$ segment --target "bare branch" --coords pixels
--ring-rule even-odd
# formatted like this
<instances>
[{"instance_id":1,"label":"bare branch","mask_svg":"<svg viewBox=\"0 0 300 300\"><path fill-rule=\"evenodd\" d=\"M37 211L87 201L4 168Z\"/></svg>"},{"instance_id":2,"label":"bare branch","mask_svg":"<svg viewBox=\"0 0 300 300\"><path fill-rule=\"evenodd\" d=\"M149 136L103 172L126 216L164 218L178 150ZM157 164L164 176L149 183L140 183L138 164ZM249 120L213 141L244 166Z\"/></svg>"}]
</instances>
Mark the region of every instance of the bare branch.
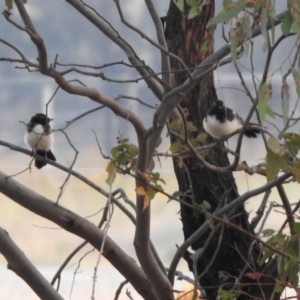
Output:
<instances>
[{"instance_id":1,"label":"bare branch","mask_svg":"<svg viewBox=\"0 0 300 300\"><path fill-rule=\"evenodd\" d=\"M165 38L164 29L160 18L158 15L154 5L153 4L152 0L145 0L148 10L152 18L156 31L158 43L164 48L162 49L168 49L167 44ZM162 50L161 50L161 60L162 72L164 73L162 78L165 83L170 86L171 84L171 77L169 72L171 71L170 62L169 55Z\"/></svg>"},{"instance_id":2,"label":"bare branch","mask_svg":"<svg viewBox=\"0 0 300 300\"><path fill-rule=\"evenodd\" d=\"M42 299L64 300L58 293L34 266L19 248L13 241L8 234L4 229L0 228L0 250L1 254L5 257L8 262L8 269L11 269L13 271L26 282L35 293Z\"/></svg>"},{"instance_id":3,"label":"bare branch","mask_svg":"<svg viewBox=\"0 0 300 300\"><path fill-rule=\"evenodd\" d=\"M6 58L0 58L0 61L6 61L10 62L21 63L31 67L38 68L38 65L28 60L20 50L13 45L4 40L0 38L0 42L6 45L15 51L21 58L22 59Z\"/></svg>"},{"instance_id":4,"label":"bare branch","mask_svg":"<svg viewBox=\"0 0 300 300\"><path fill-rule=\"evenodd\" d=\"M127 280L123 280L125 281L121 282L117 290L116 291L115 295L114 300L118 300L119 298L119 296L123 288L128 282Z\"/></svg>"},{"instance_id":5,"label":"bare branch","mask_svg":"<svg viewBox=\"0 0 300 300\"><path fill-rule=\"evenodd\" d=\"M296 204L292 211L293 215L296 213L300 206L300 199ZM285 227L288 222L288 218L286 218L286 219L279 230L279 232L282 232L283 231Z\"/></svg>"},{"instance_id":6,"label":"bare branch","mask_svg":"<svg viewBox=\"0 0 300 300\"><path fill-rule=\"evenodd\" d=\"M78 155L79 152L71 142L67 134L62 130L60 130L65 136L70 146L71 146L75 153L74 158L69 168L69 171L67 176L61 187L59 188L60 190L59 195L58 195L56 203L58 204L59 200L63 194L68 182L70 178L72 173L71 172L74 166L77 159Z\"/></svg>"},{"instance_id":7,"label":"bare branch","mask_svg":"<svg viewBox=\"0 0 300 300\"><path fill-rule=\"evenodd\" d=\"M52 67L49 68L47 62L47 53L42 39L39 35L35 29L27 12L22 1L23 0L14 0L27 29L26 31L30 36L33 42L36 46L38 51L39 69L41 73L50 77L54 78L58 85L64 90L71 94L75 94L87 97L94 101L102 104L108 107L117 114L131 122L135 128L138 135L141 135L145 130L143 125L139 118L134 115L131 111L121 107L111 98L99 93L96 89L87 87L77 86L73 85L68 81L58 72ZM95 21L103 30L106 29L110 34L114 33L114 38L120 42L120 38L116 36L115 32L102 20L100 20L79 1L77 0L70 0L66 2L72 2L75 6L75 3Z\"/></svg>"},{"instance_id":8,"label":"bare branch","mask_svg":"<svg viewBox=\"0 0 300 300\"><path fill-rule=\"evenodd\" d=\"M159 33L163 32L162 25L160 20L155 11L155 9L151 0L145 1L147 5L150 10L152 17L154 17L156 22L154 23L156 27L157 30L159 31L158 36L160 39L160 41L163 45L158 44L149 37L143 32L129 23L124 17L119 2L119 0L114 0L117 6L118 10L122 23L123 23L128 27L139 34L151 44L160 50L162 54L162 58L164 63L164 67L162 68L163 72L167 72L163 74L166 75L170 75L167 73L171 71L170 62L168 58L167 57L169 56L174 59L178 61L182 66L187 74L187 75L191 80L191 75L189 71L189 69L185 64L179 57L168 51L165 39L164 38L164 34L159 34ZM170 85L170 76L168 76L167 81L168 79L167 84Z\"/></svg>"},{"instance_id":9,"label":"bare branch","mask_svg":"<svg viewBox=\"0 0 300 300\"><path fill-rule=\"evenodd\" d=\"M263 216L270 193L271 195L271 190L267 190L260 205L258 210L256 212L256 216L252 219L251 224L251 226L253 229L254 230L260 221Z\"/></svg>"},{"instance_id":10,"label":"bare branch","mask_svg":"<svg viewBox=\"0 0 300 300\"><path fill-rule=\"evenodd\" d=\"M112 204L112 186L113 182L111 181L109 185L109 196L107 200L106 209L106 214L102 215L106 217L107 217L107 223L103 231L104 232L104 236L100 249L96 249L99 250L98 258L96 264L94 268L93 278L93 282L91 299L94 300L95 300L95 289L97 280L97 273L100 263L101 258L103 254L106 240L108 236L108 232L112 218L113 213Z\"/></svg>"},{"instance_id":11,"label":"bare branch","mask_svg":"<svg viewBox=\"0 0 300 300\"><path fill-rule=\"evenodd\" d=\"M26 10L22 1L23 0L14 0L22 19L25 25L26 31L29 35L31 39L37 47L39 60L39 66L38 66L41 73L43 74L47 71L48 67L47 58L47 52L44 44L42 39L38 34L29 15Z\"/></svg>"},{"instance_id":12,"label":"bare branch","mask_svg":"<svg viewBox=\"0 0 300 300\"><path fill-rule=\"evenodd\" d=\"M64 269L74 256L75 255L85 246L89 243L86 241L85 241L82 243L73 250L68 256L63 263L59 268L53 277L51 281L51 285L54 285L56 281L56 280L60 281L60 277L62 272Z\"/></svg>"},{"instance_id":13,"label":"bare branch","mask_svg":"<svg viewBox=\"0 0 300 300\"><path fill-rule=\"evenodd\" d=\"M102 18L93 11L83 4L83 2L78 0L65 0L72 6L80 13L85 17L103 33L122 49L126 54L128 58L131 63L137 70L141 75L143 77L147 78L146 81L149 87L158 99L162 99L163 93L163 89L161 85L153 78L148 76L154 72L150 68L146 68L144 63L137 55L134 51L132 47L113 29L111 25L104 21L104 19Z\"/></svg>"},{"instance_id":14,"label":"bare branch","mask_svg":"<svg viewBox=\"0 0 300 300\"><path fill-rule=\"evenodd\" d=\"M283 186L280 184L277 185L277 190L281 199L285 212L289 226L291 235L295 234L295 230L294 226L295 222L294 216L290 203Z\"/></svg>"},{"instance_id":15,"label":"bare branch","mask_svg":"<svg viewBox=\"0 0 300 300\"><path fill-rule=\"evenodd\" d=\"M66 230L86 240L97 249L100 249L103 241L104 235L103 231L89 221L74 213L58 205L35 192L11 178L7 181L7 175L0 171L0 192L8 197L12 200L36 214L41 216L55 223ZM157 299L149 283L142 270L137 265L132 258L127 255L108 235L103 249L103 256L124 276L145 299L157 300Z\"/></svg>"}]
</instances>

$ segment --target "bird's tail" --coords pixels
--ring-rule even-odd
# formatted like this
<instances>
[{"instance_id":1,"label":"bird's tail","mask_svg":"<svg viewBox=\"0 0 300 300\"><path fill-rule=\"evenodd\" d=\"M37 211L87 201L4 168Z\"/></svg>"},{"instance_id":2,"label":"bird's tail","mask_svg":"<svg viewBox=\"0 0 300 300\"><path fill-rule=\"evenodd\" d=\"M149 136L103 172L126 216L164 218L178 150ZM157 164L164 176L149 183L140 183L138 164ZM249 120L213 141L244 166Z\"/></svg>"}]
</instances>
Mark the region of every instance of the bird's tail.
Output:
<instances>
[{"instance_id":1,"label":"bird's tail","mask_svg":"<svg viewBox=\"0 0 300 300\"><path fill-rule=\"evenodd\" d=\"M246 128L244 133L247 137L252 138L256 138L259 133L260 135L260 130L258 129L250 128ZM255 125L257 124L249 123L250 127L251 125Z\"/></svg>"},{"instance_id":2,"label":"bird's tail","mask_svg":"<svg viewBox=\"0 0 300 300\"><path fill-rule=\"evenodd\" d=\"M37 150L36 153L37 154L43 157L47 158L51 160L56 161L56 159L51 150L46 151L42 150ZM40 169L47 164L46 162L42 161L37 158L35 160L35 166L39 169Z\"/></svg>"}]
</instances>

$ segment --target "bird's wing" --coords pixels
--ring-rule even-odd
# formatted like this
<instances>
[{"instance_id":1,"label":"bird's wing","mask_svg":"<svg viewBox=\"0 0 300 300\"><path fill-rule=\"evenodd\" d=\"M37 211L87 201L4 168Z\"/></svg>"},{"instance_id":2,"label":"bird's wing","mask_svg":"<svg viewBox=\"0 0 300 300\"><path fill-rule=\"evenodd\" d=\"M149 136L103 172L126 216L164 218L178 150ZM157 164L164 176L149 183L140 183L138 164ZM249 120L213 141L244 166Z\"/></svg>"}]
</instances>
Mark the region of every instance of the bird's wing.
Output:
<instances>
[{"instance_id":1,"label":"bird's wing","mask_svg":"<svg viewBox=\"0 0 300 300\"><path fill-rule=\"evenodd\" d=\"M236 117L234 116L238 116L233 112L233 110L227 107L226 108L226 112L227 120L231 121ZM240 118L239 116L238 118Z\"/></svg>"}]
</instances>

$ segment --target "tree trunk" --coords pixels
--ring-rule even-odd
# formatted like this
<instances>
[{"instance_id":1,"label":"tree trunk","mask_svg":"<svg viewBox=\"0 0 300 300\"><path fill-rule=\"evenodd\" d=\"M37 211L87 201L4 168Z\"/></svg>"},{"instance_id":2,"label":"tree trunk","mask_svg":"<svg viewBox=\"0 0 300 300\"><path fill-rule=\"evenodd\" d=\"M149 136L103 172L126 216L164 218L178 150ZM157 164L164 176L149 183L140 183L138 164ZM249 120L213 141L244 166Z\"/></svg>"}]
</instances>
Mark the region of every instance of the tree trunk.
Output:
<instances>
[{"instance_id":1,"label":"tree trunk","mask_svg":"<svg viewBox=\"0 0 300 300\"><path fill-rule=\"evenodd\" d=\"M197 263L197 275L201 275L199 283L205 291L207 300L215 300L219 289L230 290L241 275L241 282L253 283L242 288L243 292L237 299L251 299L255 297L263 299L271 299L275 281L267 277L272 285L259 286L258 282L245 277L246 272L260 271L258 264L260 257L259 245L250 238L233 229L221 225L207 245L206 243L211 231L207 232L192 245L194 252L205 245L207 246L206 250ZM180 57L190 69L195 67L204 59L213 53L213 28L207 27L207 22L214 14L214 1L207 1L208 5L204 5L200 16L187 20L187 6L182 13L171 0L166 20L166 29L165 33L169 51ZM183 164L179 163L179 159L174 159L174 167L181 193L186 196L181 198L189 204L201 204L204 200L210 204L211 208L210 212L214 211L223 198L223 205L238 197L238 192L232 172L223 173L212 171L202 166L192 155L191 156L183 159ZM181 102L181 106L187 113L187 120L193 122L199 132L203 132L202 121L207 110L217 98L213 77L213 73L209 73L188 93L186 99ZM189 238L205 221L205 215L185 205L181 205L181 216L183 227L184 239ZM225 148L221 145L209 151L206 157L207 161L218 166L228 166L229 162ZM231 222L252 233L253 233L248 221L248 215L243 206L238 208L228 216ZM171 59L172 70L176 70L173 76L173 86L177 86L187 79L186 71L177 72L183 68L176 60ZM185 258L191 271L193 270L193 260L187 252ZM271 275L277 272L272 262L271 266L263 266L265 273L271 267ZM219 277L219 271L224 271L229 276L226 280ZM247 261L251 265L251 269L247 268ZM214 140L209 138L206 143L210 143ZM262 276L262 280L266 280L266 276ZM280 299L277 294L274 299ZM172 142L177 138L171 137ZM224 198L225 193L228 193L227 197Z\"/></svg>"}]
</instances>

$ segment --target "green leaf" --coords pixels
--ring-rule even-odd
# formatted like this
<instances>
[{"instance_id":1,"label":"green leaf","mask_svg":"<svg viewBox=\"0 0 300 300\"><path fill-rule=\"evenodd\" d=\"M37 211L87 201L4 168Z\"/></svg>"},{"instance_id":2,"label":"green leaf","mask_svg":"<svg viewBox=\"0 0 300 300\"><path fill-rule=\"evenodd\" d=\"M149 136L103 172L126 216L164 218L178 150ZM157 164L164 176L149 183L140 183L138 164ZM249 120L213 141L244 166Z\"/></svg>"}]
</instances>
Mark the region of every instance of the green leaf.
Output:
<instances>
[{"instance_id":1,"label":"green leaf","mask_svg":"<svg viewBox=\"0 0 300 300\"><path fill-rule=\"evenodd\" d=\"M300 36L300 24L299 20L295 20L292 24L291 29L292 27L292 29L298 36L299 38Z\"/></svg>"},{"instance_id":2,"label":"green leaf","mask_svg":"<svg viewBox=\"0 0 300 300\"><path fill-rule=\"evenodd\" d=\"M116 163L117 162L119 166L127 164L126 163L126 159L127 161L126 156L126 154L124 153L120 153L116 159Z\"/></svg>"},{"instance_id":3,"label":"green leaf","mask_svg":"<svg viewBox=\"0 0 300 300\"><path fill-rule=\"evenodd\" d=\"M147 188L146 195L147 196L149 200L151 200L155 197L156 193L156 191L155 190L151 188Z\"/></svg>"},{"instance_id":4,"label":"green leaf","mask_svg":"<svg viewBox=\"0 0 300 300\"><path fill-rule=\"evenodd\" d=\"M281 89L281 97L283 120L283 124L284 126L287 124L289 115L290 94L290 90L289 86L286 81L287 80L283 80L282 86Z\"/></svg>"},{"instance_id":5,"label":"green leaf","mask_svg":"<svg viewBox=\"0 0 300 300\"><path fill-rule=\"evenodd\" d=\"M299 234L300 232L300 222L295 222L293 225L293 229L296 234Z\"/></svg>"},{"instance_id":6,"label":"green leaf","mask_svg":"<svg viewBox=\"0 0 300 300\"><path fill-rule=\"evenodd\" d=\"M271 85L265 83L261 85L258 90L258 109L261 122L264 122L267 112L268 108L268 103L271 98L272 92Z\"/></svg>"},{"instance_id":7,"label":"green leaf","mask_svg":"<svg viewBox=\"0 0 300 300\"><path fill-rule=\"evenodd\" d=\"M239 12L240 12L246 8L246 1L242 0L240 0L226 7L226 10L224 10L217 15L217 16L213 18L208 22L208 26L211 25L215 25L226 22L237 16Z\"/></svg>"},{"instance_id":8,"label":"green leaf","mask_svg":"<svg viewBox=\"0 0 300 300\"><path fill-rule=\"evenodd\" d=\"M205 142L208 136L205 132L202 132L201 134L200 132L196 138L196 140L200 143L201 143Z\"/></svg>"},{"instance_id":9,"label":"green leaf","mask_svg":"<svg viewBox=\"0 0 300 300\"><path fill-rule=\"evenodd\" d=\"M282 267L283 263L282 264L283 257L282 256L278 256L276 259L277 265L278 274L279 272L281 275L282 271Z\"/></svg>"},{"instance_id":10,"label":"green leaf","mask_svg":"<svg viewBox=\"0 0 300 300\"><path fill-rule=\"evenodd\" d=\"M228 273L223 271L218 271L218 277L220 280L220 281L224 282L228 280L230 277Z\"/></svg>"},{"instance_id":11,"label":"green leaf","mask_svg":"<svg viewBox=\"0 0 300 300\"><path fill-rule=\"evenodd\" d=\"M110 161L107 166L106 168L107 174L108 172L108 178L107 176L106 182L109 186L113 183L116 177L116 167L113 161Z\"/></svg>"},{"instance_id":12,"label":"green leaf","mask_svg":"<svg viewBox=\"0 0 300 300\"><path fill-rule=\"evenodd\" d=\"M197 16L201 13L201 10L199 6L193 5L190 9L188 15L188 19L191 19Z\"/></svg>"},{"instance_id":13,"label":"green leaf","mask_svg":"<svg viewBox=\"0 0 300 300\"><path fill-rule=\"evenodd\" d=\"M266 114L272 118L275 119L276 117L274 112L269 105L266 110Z\"/></svg>"},{"instance_id":14,"label":"green leaf","mask_svg":"<svg viewBox=\"0 0 300 300\"><path fill-rule=\"evenodd\" d=\"M160 177L158 180L158 181L164 183L162 184L166 184L166 181L162 178Z\"/></svg>"},{"instance_id":15,"label":"green leaf","mask_svg":"<svg viewBox=\"0 0 300 300\"><path fill-rule=\"evenodd\" d=\"M186 150L186 147L179 142L175 142L170 145L169 150L173 153L178 153L182 152Z\"/></svg>"},{"instance_id":16,"label":"green leaf","mask_svg":"<svg viewBox=\"0 0 300 300\"><path fill-rule=\"evenodd\" d=\"M186 0L186 3L189 5L190 9L188 15L188 19L191 19L199 15L202 11L203 6L206 5L206 1L200 0Z\"/></svg>"},{"instance_id":17,"label":"green leaf","mask_svg":"<svg viewBox=\"0 0 300 300\"><path fill-rule=\"evenodd\" d=\"M282 136L286 139L288 148L293 155L296 156L298 153L300 149L300 135L295 133L287 133Z\"/></svg>"},{"instance_id":18,"label":"green leaf","mask_svg":"<svg viewBox=\"0 0 300 300\"><path fill-rule=\"evenodd\" d=\"M157 181L158 181L160 177L160 173L158 172L150 172L149 174L151 177L152 181L156 182Z\"/></svg>"},{"instance_id":19,"label":"green leaf","mask_svg":"<svg viewBox=\"0 0 300 300\"><path fill-rule=\"evenodd\" d=\"M208 212L211 208L210 202L209 204L208 202L204 200L202 204L203 204L204 210L205 208Z\"/></svg>"},{"instance_id":20,"label":"green leaf","mask_svg":"<svg viewBox=\"0 0 300 300\"><path fill-rule=\"evenodd\" d=\"M124 145L125 150L126 148L126 157L131 159L135 157L138 153L138 147L136 145L132 144L126 144L127 145Z\"/></svg>"},{"instance_id":21,"label":"green leaf","mask_svg":"<svg viewBox=\"0 0 300 300\"><path fill-rule=\"evenodd\" d=\"M298 160L291 168L291 170L294 176L295 180L299 183L300 183L300 160Z\"/></svg>"},{"instance_id":22,"label":"green leaf","mask_svg":"<svg viewBox=\"0 0 300 300\"><path fill-rule=\"evenodd\" d=\"M114 160L115 159L116 160L119 154L119 152L118 147L113 147L110 152L111 152L111 154Z\"/></svg>"},{"instance_id":23,"label":"green leaf","mask_svg":"<svg viewBox=\"0 0 300 300\"><path fill-rule=\"evenodd\" d=\"M198 147L199 146L199 142L195 139L192 138L190 139L189 140L193 147Z\"/></svg>"},{"instance_id":24,"label":"green leaf","mask_svg":"<svg viewBox=\"0 0 300 300\"><path fill-rule=\"evenodd\" d=\"M296 85L296 91L299 98L300 96L300 73L295 69L293 67L291 71Z\"/></svg>"},{"instance_id":25,"label":"green leaf","mask_svg":"<svg viewBox=\"0 0 300 300\"><path fill-rule=\"evenodd\" d=\"M175 191L172 195L173 198L179 198L184 195L181 191Z\"/></svg>"},{"instance_id":26,"label":"green leaf","mask_svg":"<svg viewBox=\"0 0 300 300\"><path fill-rule=\"evenodd\" d=\"M245 54L248 54L249 46L250 45L249 40L251 39L252 35L252 24L251 24L249 15L246 15L242 20L241 24L240 25L240 30L243 34L243 38L242 43L243 43L243 47Z\"/></svg>"},{"instance_id":27,"label":"green leaf","mask_svg":"<svg viewBox=\"0 0 300 300\"><path fill-rule=\"evenodd\" d=\"M13 1L11 0L5 0L5 3L7 10L11 10L13 7Z\"/></svg>"},{"instance_id":28,"label":"green leaf","mask_svg":"<svg viewBox=\"0 0 300 300\"><path fill-rule=\"evenodd\" d=\"M120 167L120 165L125 165L135 157L138 153L138 149L136 145L128 143L128 139L123 139L119 141L119 145L116 145L118 146L112 148L110 152L113 158L117 163Z\"/></svg>"},{"instance_id":29,"label":"green leaf","mask_svg":"<svg viewBox=\"0 0 300 300\"><path fill-rule=\"evenodd\" d=\"M208 46L208 42L206 39L206 42L205 40L201 46L201 52L208 52L209 48Z\"/></svg>"},{"instance_id":30,"label":"green leaf","mask_svg":"<svg viewBox=\"0 0 300 300\"><path fill-rule=\"evenodd\" d=\"M182 121L180 119L176 119L172 121L169 125L170 130L177 132L179 132L182 127Z\"/></svg>"},{"instance_id":31,"label":"green leaf","mask_svg":"<svg viewBox=\"0 0 300 300\"><path fill-rule=\"evenodd\" d=\"M272 152L281 156L285 153L285 147L282 145L280 143L276 137L271 135L267 142L267 145L270 150L272 150Z\"/></svg>"},{"instance_id":32,"label":"green leaf","mask_svg":"<svg viewBox=\"0 0 300 300\"><path fill-rule=\"evenodd\" d=\"M292 132L287 132L289 133L286 133L282 136L286 139L290 141L296 141L300 143L300 135L296 133Z\"/></svg>"},{"instance_id":33,"label":"green leaf","mask_svg":"<svg viewBox=\"0 0 300 300\"><path fill-rule=\"evenodd\" d=\"M165 184L166 184L165 180L164 179L160 177L160 173L158 172L150 172L149 174L151 178L151 181L155 183L155 184L159 181Z\"/></svg>"},{"instance_id":34,"label":"green leaf","mask_svg":"<svg viewBox=\"0 0 300 300\"><path fill-rule=\"evenodd\" d=\"M290 269L289 275L287 276L288 280L290 280L292 286L297 286L299 282L299 278L298 274L297 265L298 267L299 257L296 258L292 258L291 261L292 265L293 264L289 269Z\"/></svg>"},{"instance_id":35,"label":"green leaf","mask_svg":"<svg viewBox=\"0 0 300 300\"><path fill-rule=\"evenodd\" d=\"M273 45L275 42L275 25L276 17L275 10L273 5L269 5L267 8L267 16L269 25L271 25L269 30L271 31L271 39Z\"/></svg>"},{"instance_id":36,"label":"green leaf","mask_svg":"<svg viewBox=\"0 0 300 300\"><path fill-rule=\"evenodd\" d=\"M233 32L232 36L231 34L230 47L231 55L233 60L235 61L237 58L237 49L240 44L240 37Z\"/></svg>"},{"instance_id":37,"label":"green leaf","mask_svg":"<svg viewBox=\"0 0 300 300\"><path fill-rule=\"evenodd\" d=\"M264 237L269 237L273 235L276 231L272 229L266 229L262 231L263 238Z\"/></svg>"},{"instance_id":38,"label":"green leaf","mask_svg":"<svg viewBox=\"0 0 300 300\"><path fill-rule=\"evenodd\" d=\"M196 126L194 125L192 121L188 121L187 124L187 128L188 132L196 132L197 130Z\"/></svg>"},{"instance_id":39,"label":"green leaf","mask_svg":"<svg viewBox=\"0 0 300 300\"><path fill-rule=\"evenodd\" d=\"M285 171L288 169L288 165L286 160L282 157L277 154L276 154L271 150L269 149L267 153L267 163L266 170L267 180L270 181L276 178L278 174L281 170L284 171Z\"/></svg>"},{"instance_id":40,"label":"green leaf","mask_svg":"<svg viewBox=\"0 0 300 300\"><path fill-rule=\"evenodd\" d=\"M120 140L120 144L124 145L125 144L130 140L128 138L124 138Z\"/></svg>"},{"instance_id":41,"label":"green leaf","mask_svg":"<svg viewBox=\"0 0 300 300\"><path fill-rule=\"evenodd\" d=\"M229 9L227 8L232 5L232 0L223 0L223 10Z\"/></svg>"},{"instance_id":42,"label":"green leaf","mask_svg":"<svg viewBox=\"0 0 300 300\"><path fill-rule=\"evenodd\" d=\"M280 294L282 293L285 287L281 284L277 284L275 287L274 292Z\"/></svg>"},{"instance_id":43,"label":"green leaf","mask_svg":"<svg viewBox=\"0 0 300 300\"><path fill-rule=\"evenodd\" d=\"M218 290L218 295L219 295L218 299L227 300L233 300L237 299L237 297L243 292L239 290L220 290L222 289Z\"/></svg>"},{"instance_id":44,"label":"green leaf","mask_svg":"<svg viewBox=\"0 0 300 300\"><path fill-rule=\"evenodd\" d=\"M162 137L160 136L157 141L156 144L156 148L157 148L161 145L162 141Z\"/></svg>"},{"instance_id":45,"label":"green leaf","mask_svg":"<svg viewBox=\"0 0 300 300\"><path fill-rule=\"evenodd\" d=\"M281 28L283 35L288 35L291 29L292 23L293 22L291 13L288 11L287 11L282 21Z\"/></svg>"},{"instance_id":46,"label":"green leaf","mask_svg":"<svg viewBox=\"0 0 300 300\"><path fill-rule=\"evenodd\" d=\"M267 21L267 13L265 8L262 8L261 11L260 19L261 21L261 31L263 38L264 36L263 51L266 51L268 46L268 42L269 36L268 38Z\"/></svg>"},{"instance_id":47,"label":"green leaf","mask_svg":"<svg viewBox=\"0 0 300 300\"><path fill-rule=\"evenodd\" d=\"M173 0L176 5L179 9L181 11L183 11L184 7L184 0Z\"/></svg>"}]
</instances>

